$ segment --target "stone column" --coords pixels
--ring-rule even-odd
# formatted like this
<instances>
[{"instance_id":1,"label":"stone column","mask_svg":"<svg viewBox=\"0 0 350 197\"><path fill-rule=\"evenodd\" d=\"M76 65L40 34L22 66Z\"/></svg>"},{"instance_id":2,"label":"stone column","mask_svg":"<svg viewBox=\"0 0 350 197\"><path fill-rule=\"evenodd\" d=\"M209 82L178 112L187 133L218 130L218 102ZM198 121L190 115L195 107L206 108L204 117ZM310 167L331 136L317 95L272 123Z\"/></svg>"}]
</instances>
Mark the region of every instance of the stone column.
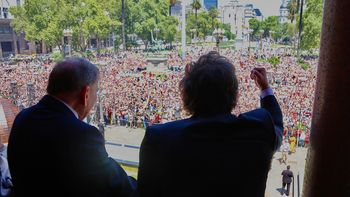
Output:
<instances>
[{"instance_id":1,"label":"stone column","mask_svg":"<svg viewBox=\"0 0 350 197\"><path fill-rule=\"evenodd\" d=\"M12 41L13 47L13 51L15 54L19 54L21 52L18 51L17 42L17 36L15 32L13 30L12 34L13 42Z\"/></svg>"},{"instance_id":2,"label":"stone column","mask_svg":"<svg viewBox=\"0 0 350 197\"><path fill-rule=\"evenodd\" d=\"M305 175L304 192L304 197L321 197L350 196L350 44L350 16L349 12L350 8L350 1L344 0L325 0L324 11L324 17L321 41L321 46L320 61L318 67L318 71L316 91L312 122L310 145Z\"/></svg>"}]
</instances>

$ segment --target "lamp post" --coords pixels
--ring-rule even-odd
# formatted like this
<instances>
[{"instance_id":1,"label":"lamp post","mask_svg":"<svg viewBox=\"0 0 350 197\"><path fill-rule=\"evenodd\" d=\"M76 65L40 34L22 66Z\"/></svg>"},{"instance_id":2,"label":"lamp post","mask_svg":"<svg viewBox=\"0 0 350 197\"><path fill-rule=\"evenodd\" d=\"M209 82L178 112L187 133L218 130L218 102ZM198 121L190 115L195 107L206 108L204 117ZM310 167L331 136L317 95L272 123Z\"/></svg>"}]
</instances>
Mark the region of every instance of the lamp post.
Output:
<instances>
[{"instance_id":1,"label":"lamp post","mask_svg":"<svg viewBox=\"0 0 350 197\"><path fill-rule=\"evenodd\" d=\"M260 57L261 57L263 49L263 42L262 38L264 33L264 30L260 29L262 30L259 30L260 36L260 45L259 49L260 53Z\"/></svg>"},{"instance_id":2,"label":"lamp post","mask_svg":"<svg viewBox=\"0 0 350 197\"><path fill-rule=\"evenodd\" d=\"M250 55L250 47L251 49L250 40L250 34L254 31L251 29L247 29L247 35L248 41L249 45L248 43L248 47L249 57Z\"/></svg>"},{"instance_id":3,"label":"lamp post","mask_svg":"<svg viewBox=\"0 0 350 197\"><path fill-rule=\"evenodd\" d=\"M192 41L195 37L196 33L196 29L190 29L191 35L192 35L191 38L191 44L192 42Z\"/></svg>"},{"instance_id":4,"label":"lamp post","mask_svg":"<svg viewBox=\"0 0 350 197\"><path fill-rule=\"evenodd\" d=\"M71 29L64 29L63 31L64 37L67 37L67 40L68 44L66 45L65 43L65 46L68 46L69 56L71 56L71 39L73 32Z\"/></svg>"},{"instance_id":5,"label":"lamp post","mask_svg":"<svg viewBox=\"0 0 350 197\"><path fill-rule=\"evenodd\" d=\"M216 34L216 46L219 52L219 48L220 40L223 36L223 35L225 32L225 30L220 28L216 29L215 29L213 33L215 36Z\"/></svg>"}]
</instances>

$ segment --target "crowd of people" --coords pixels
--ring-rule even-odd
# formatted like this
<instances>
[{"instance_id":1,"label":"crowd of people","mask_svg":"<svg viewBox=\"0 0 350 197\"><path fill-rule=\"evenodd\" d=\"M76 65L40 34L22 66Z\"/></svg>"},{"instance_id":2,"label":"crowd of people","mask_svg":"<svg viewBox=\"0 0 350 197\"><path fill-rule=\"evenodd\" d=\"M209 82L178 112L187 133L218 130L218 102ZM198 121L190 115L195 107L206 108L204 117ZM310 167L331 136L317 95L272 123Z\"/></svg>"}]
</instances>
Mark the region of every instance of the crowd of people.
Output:
<instances>
[{"instance_id":1,"label":"crowd of people","mask_svg":"<svg viewBox=\"0 0 350 197\"><path fill-rule=\"evenodd\" d=\"M146 54L133 52L122 52L118 54L108 54L96 56L91 60L100 67L100 79L98 103L87 121L99 121L103 119L105 124L111 124L133 128L140 127L146 127L150 125L181 119L187 116L186 112L183 110L178 85L184 73L185 65L196 60L202 55L213 49L209 47L191 47L188 52L185 60L182 60L176 51L168 52L166 61L155 68L147 60ZM238 104L232 113L239 114L250 110L259 106L259 91L250 79L250 72L254 67L261 66L265 67L268 72L268 78L282 109L284 117L285 135L288 139L295 137L304 145L308 143L307 139L310 128L316 78L316 69L317 59L305 60L311 67L305 70L298 64L297 58L276 50L270 50L264 51L263 58L268 58L274 56L279 56L281 63L275 66L268 63L257 54L249 54L245 51L235 50L221 50L220 53L231 60L235 66L239 84L239 93ZM0 82L2 86L0 90L0 97L13 99L20 108L25 108L36 102L46 93L47 80L55 62L34 59L11 64L4 62L0 62ZM28 88L30 83L33 87L33 91ZM103 118L99 116L103 113Z\"/></svg>"}]
</instances>

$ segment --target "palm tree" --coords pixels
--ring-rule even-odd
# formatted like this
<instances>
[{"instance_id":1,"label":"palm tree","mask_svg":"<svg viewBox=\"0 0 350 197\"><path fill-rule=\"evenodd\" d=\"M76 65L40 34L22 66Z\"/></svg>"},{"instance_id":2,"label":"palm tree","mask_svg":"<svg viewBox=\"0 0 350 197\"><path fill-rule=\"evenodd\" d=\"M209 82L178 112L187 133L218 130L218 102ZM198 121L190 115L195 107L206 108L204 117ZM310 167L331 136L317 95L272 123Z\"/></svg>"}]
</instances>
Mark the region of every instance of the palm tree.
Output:
<instances>
[{"instance_id":1,"label":"palm tree","mask_svg":"<svg viewBox=\"0 0 350 197\"><path fill-rule=\"evenodd\" d=\"M172 12L171 14L171 8L176 4L177 0L170 0L169 12L169 16L171 16Z\"/></svg>"},{"instance_id":2,"label":"palm tree","mask_svg":"<svg viewBox=\"0 0 350 197\"><path fill-rule=\"evenodd\" d=\"M293 23L296 17L298 10L298 2L299 4L298 0L293 0L289 2L287 7L288 9L289 14L288 15L288 19L290 19L291 23Z\"/></svg>"},{"instance_id":3,"label":"palm tree","mask_svg":"<svg viewBox=\"0 0 350 197\"><path fill-rule=\"evenodd\" d=\"M197 35L196 35L198 38L198 10L201 9L202 6L200 2L198 1L200 0L194 0L192 4L191 3L192 9L196 10L195 11L195 15L196 27Z\"/></svg>"},{"instance_id":4,"label":"palm tree","mask_svg":"<svg viewBox=\"0 0 350 197\"><path fill-rule=\"evenodd\" d=\"M214 7L213 7L209 9L209 15L212 19L212 31L214 31L214 19L218 17L219 13L217 9Z\"/></svg>"}]
</instances>

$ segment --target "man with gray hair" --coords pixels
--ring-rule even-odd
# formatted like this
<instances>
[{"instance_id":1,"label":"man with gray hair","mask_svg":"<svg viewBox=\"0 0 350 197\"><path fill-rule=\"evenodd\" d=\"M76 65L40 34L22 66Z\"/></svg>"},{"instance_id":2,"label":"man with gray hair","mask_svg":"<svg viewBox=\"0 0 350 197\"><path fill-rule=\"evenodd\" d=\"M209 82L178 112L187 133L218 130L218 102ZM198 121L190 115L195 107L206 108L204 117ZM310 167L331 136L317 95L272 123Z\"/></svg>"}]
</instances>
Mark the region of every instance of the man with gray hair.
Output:
<instances>
[{"instance_id":1,"label":"man with gray hair","mask_svg":"<svg viewBox=\"0 0 350 197\"><path fill-rule=\"evenodd\" d=\"M132 196L136 186L135 180L129 177L117 162L108 157L104 144L104 139L98 129L81 121L87 116L96 102L99 76L99 71L97 67L88 61L80 58L71 58L58 63L53 69L49 77L47 89L47 95L43 97L39 103L20 112L16 118L11 132L8 147L8 158L13 180L15 196L102 196Z\"/></svg>"}]
</instances>

